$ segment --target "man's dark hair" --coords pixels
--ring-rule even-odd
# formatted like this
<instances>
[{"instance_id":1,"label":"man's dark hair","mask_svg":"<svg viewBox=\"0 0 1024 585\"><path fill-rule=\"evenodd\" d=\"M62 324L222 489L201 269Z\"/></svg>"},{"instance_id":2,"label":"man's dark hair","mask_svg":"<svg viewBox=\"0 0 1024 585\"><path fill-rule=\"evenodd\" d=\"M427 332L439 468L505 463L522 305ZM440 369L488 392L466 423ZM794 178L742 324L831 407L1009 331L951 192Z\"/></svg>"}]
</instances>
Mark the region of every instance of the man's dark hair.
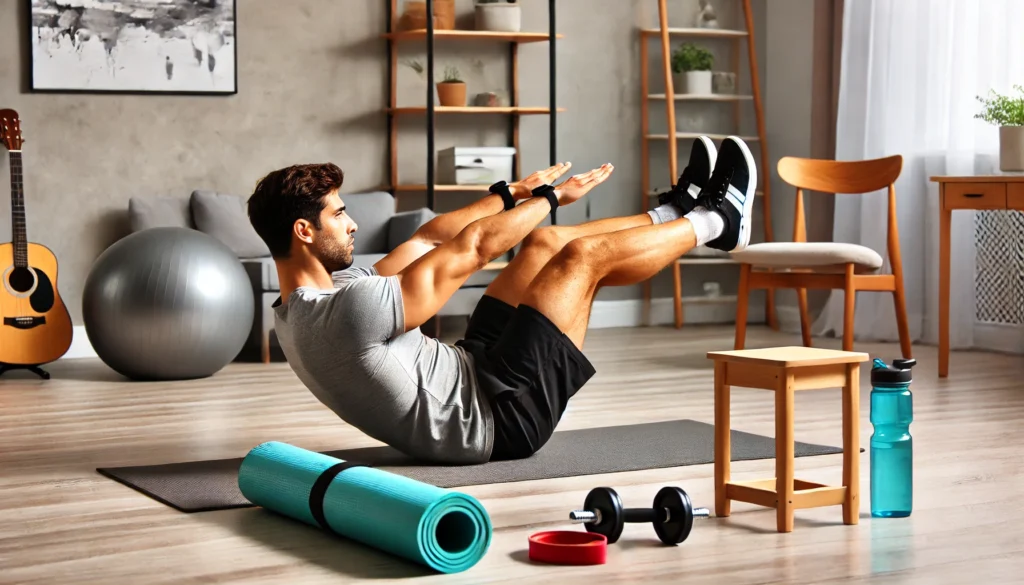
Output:
<instances>
[{"instance_id":1,"label":"man's dark hair","mask_svg":"<svg viewBox=\"0 0 1024 585\"><path fill-rule=\"evenodd\" d=\"M333 163L296 165L273 171L260 180L248 201L248 215L255 230L267 245L273 257L282 258L289 255L294 222L303 218L320 229L320 215L326 204L325 197L333 191L340 188L344 179L343 171Z\"/></svg>"}]
</instances>

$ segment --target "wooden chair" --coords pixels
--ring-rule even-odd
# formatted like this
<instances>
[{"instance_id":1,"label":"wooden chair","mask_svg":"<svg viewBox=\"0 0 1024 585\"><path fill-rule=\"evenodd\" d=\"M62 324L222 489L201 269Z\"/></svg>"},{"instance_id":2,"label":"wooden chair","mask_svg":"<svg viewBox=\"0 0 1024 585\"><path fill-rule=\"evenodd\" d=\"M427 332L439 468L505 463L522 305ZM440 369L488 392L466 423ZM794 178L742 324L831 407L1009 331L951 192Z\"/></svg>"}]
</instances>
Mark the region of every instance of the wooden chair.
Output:
<instances>
[{"instance_id":1,"label":"wooden chair","mask_svg":"<svg viewBox=\"0 0 1024 585\"><path fill-rule=\"evenodd\" d=\"M796 198L793 242L771 242L754 244L732 255L741 265L736 318L735 349L744 349L749 293L751 289L797 289L804 346L811 347L811 324L808 309L806 289L843 289L845 297L843 336L843 351L852 351L856 291L891 292L893 296L901 349L904 358L911 358L911 341L909 335L896 213L895 182L902 169L902 156L897 155L884 158L861 161L835 161L785 157L780 160L777 167L780 178L796 188ZM892 274L882 274L883 258L871 248L854 244L826 242L807 242L803 198L804 189L829 194L862 194L888 187L888 229L887 248Z\"/></svg>"}]
</instances>

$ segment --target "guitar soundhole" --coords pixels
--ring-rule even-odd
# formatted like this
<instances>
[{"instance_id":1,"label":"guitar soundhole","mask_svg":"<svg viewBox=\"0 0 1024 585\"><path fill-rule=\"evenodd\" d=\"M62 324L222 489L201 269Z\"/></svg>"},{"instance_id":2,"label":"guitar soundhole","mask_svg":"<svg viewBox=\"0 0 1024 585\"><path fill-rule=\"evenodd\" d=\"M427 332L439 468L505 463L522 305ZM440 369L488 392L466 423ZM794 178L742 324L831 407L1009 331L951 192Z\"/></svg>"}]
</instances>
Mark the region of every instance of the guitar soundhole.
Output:
<instances>
[{"instance_id":1,"label":"guitar soundhole","mask_svg":"<svg viewBox=\"0 0 1024 585\"><path fill-rule=\"evenodd\" d=\"M26 267L16 267L11 272L9 276L9 284L12 289L19 293L25 293L32 289L35 283L35 279L31 271Z\"/></svg>"}]
</instances>

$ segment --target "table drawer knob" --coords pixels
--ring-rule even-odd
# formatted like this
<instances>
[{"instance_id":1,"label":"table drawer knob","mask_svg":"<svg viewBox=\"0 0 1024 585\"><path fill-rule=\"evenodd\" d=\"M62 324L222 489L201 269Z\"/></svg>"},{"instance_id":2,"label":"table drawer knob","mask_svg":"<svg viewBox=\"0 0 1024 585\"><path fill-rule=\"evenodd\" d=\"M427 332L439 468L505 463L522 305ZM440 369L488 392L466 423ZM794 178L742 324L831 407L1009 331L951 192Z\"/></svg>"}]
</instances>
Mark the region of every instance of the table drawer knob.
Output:
<instances>
[{"instance_id":1,"label":"table drawer knob","mask_svg":"<svg viewBox=\"0 0 1024 585\"><path fill-rule=\"evenodd\" d=\"M965 192L964 197L969 198L979 198L983 197L983 193L966 193Z\"/></svg>"}]
</instances>

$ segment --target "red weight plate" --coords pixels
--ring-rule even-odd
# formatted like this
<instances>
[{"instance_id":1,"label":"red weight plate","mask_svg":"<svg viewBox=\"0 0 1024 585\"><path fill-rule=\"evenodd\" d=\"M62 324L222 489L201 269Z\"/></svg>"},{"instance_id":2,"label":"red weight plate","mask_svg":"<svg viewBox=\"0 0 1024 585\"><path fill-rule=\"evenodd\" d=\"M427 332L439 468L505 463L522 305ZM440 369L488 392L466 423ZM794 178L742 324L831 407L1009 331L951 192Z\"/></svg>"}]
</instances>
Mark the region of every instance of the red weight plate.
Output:
<instances>
[{"instance_id":1,"label":"red weight plate","mask_svg":"<svg viewBox=\"0 0 1024 585\"><path fill-rule=\"evenodd\" d=\"M606 562L607 538L603 535L595 533L571 531L547 531L533 534L529 538L529 558L534 561L553 564L580 565L604 564Z\"/></svg>"}]
</instances>

